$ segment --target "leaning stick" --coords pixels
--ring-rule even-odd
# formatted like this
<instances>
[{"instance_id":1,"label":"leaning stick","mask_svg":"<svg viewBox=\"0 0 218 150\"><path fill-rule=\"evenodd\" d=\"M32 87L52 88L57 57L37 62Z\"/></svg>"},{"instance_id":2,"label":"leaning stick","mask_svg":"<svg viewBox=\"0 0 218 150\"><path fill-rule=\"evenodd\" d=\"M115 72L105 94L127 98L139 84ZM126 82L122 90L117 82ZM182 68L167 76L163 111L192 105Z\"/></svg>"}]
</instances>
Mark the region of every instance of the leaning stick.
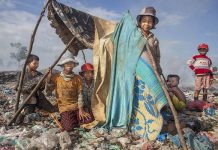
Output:
<instances>
[{"instance_id":1,"label":"leaning stick","mask_svg":"<svg viewBox=\"0 0 218 150\"><path fill-rule=\"evenodd\" d=\"M51 0L47 0L47 1L42 10L39 17L34 29L33 34L32 32L31 39L29 45L27 57L26 59L23 67L21 73L19 80L18 92L17 93L16 100L15 111L15 113L18 109L20 98L21 91L24 78L26 66L27 64L27 59L31 53L32 51L34 41L37 30L42 18L43 17L47 7Z\"/></svg>"},{"instance_id":2,"label":"leaning stick","mask_svg":"<svg viewBox=\"0 0 218 150\"><path fill-rule=\"evenodd\" d=\"M179 137L183 150L187 150L186 144L184 139L180 125L178 118L178 116L177 111L176 111L174 106L172 102L168 92L167 89L166 85L165 85L161 79L161 78L158 72L157 71L157 67L153 57L151 53L149 45L146 45L149 58L151 61L153 68L155 74L159 82L160 83L165 94L171 110L172 110L172 112L175 122L175 124Z\"/></svg>"},{"instance_id":3,"label":"leaning stick","mask_svg":"<svg viewBox=\"0 0 218 150\"><path fill-rule=\"evenodd\" d=\"M60 129L61 131L63 129L60 122L58 120L56 116L54 115L56 114L50 113L50 115L53 119Z\"/></svg>"},{"instance_id":4,"label":"leaning stick","mask_svg":"<svg viewBox=\"0 0 218 150\"><path fill-rule=\"evenodd\" d=\"M9 121L8 126L10 126L14 121L20 113L24 107L25 105L36 92L41 85L42 83L49 73L49 71L47 71L46 74L44 74L40 81L38 83L27 98L25 99L21 106L17 111L12 119ZM73 37L69 43L67 45L63 51L60 55L55 61L49 68L49 70L52 70L54 67L58 62L67 50L73 41L74 41L75 37Z\"/></svg>"},{"instance_id":5,"label":"leaning stick","mask_svg":"<svg viewBox=\"0 0 218 150\"><path fill-rule=\"evenodd\" d=\"M82 50L83 57L85 64L87 62L86 59L84 51Z\"/></svg>"}]
</instances>

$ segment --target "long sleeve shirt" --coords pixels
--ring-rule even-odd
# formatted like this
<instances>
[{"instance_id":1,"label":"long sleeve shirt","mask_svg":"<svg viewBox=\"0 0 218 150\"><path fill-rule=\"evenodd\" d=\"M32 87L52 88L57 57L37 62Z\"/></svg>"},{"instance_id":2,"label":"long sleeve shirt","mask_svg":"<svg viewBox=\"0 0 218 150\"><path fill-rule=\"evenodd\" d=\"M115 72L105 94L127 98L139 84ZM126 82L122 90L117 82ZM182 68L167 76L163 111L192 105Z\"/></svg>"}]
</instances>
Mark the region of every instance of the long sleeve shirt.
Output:
<instances>
[{"instance_id":1,"label":"long sleeve shirt","mask_svg":"<svg viewBox=\"0 0 218 150\"><path fill-rule=\"evenodd\" d=\"M211 65L212 67L212 62L210 58L205 55L196 55L194 56L193 56L191 60L188 61L188 64L190 68L194 71L196 75L203 75L212 74Z\"/></svg>"},{"instance_id":2,"label":"long sleeve shirt","mask_svg":"<svg viewBox=\"0 0 218 150\"><path fill-rule=\"evenodd\" d=\"M78 107L83 107L83 103L82 90L83 90L82 81L81 77L79 75L75 75L68 81L64 80L62 76L59 74L55 74L51 79L51 83L47 85L47 90L50 91L54 89L55 89L55 93L60 113L68 111L78 110L80 108Z\"/></svg>"}]
</instances>

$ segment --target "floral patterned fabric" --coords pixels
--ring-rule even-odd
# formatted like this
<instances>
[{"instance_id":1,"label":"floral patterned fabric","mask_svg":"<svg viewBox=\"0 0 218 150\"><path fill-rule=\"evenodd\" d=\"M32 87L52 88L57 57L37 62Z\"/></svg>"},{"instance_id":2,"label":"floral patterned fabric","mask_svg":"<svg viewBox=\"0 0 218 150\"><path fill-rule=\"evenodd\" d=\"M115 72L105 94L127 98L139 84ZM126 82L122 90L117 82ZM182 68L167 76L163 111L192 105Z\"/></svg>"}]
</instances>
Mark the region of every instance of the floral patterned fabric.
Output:
<instances>
[{"instance_id":1,"label":"floral patterned fabric","mask_svg":"<svg viewBox=\"0 0 218 150\"><path fill-rule=\"evenodd\" d=\"M131 122L131 131L142 138L150 140L155 140L159 134L162 128L163 123L163 119L161 114L160 111L163 106L167 103L167 101L161 86L156 77L152 69L148 63L142 58L140 58L137 64L136 71L136 76L134 89L133 108Z\"/></svg>"}]
</instances>

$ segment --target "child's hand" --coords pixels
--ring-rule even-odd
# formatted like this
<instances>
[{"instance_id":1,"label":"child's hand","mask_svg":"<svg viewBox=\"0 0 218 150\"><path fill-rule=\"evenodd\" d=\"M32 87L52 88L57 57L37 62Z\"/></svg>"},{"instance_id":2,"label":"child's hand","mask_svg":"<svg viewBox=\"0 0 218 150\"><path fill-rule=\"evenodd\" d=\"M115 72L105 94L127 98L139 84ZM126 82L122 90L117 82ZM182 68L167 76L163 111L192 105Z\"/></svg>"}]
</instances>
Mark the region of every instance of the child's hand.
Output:
<instances>
[{"instance_id":1,"label":"child's hand","mask_svg":"<svg viewBox=\"0 0 218 150\"><path fill-rule=\"evenodd\" d=\"M188 67L189 66L193 64L193 61L192 60L188 60L187 63Z\"/></svg>"},{"instance_id":2,"label":"child's hand","mask_svg":"<svg viewBox=\"0 0 218 150\"><path fill-rule=\"evenodd\" d=\"M90 119L92 117L86 112L85 112L83 108L80 108L79 111L79 119L83 121L86 120Z\"/></svg>"}]
</instances>

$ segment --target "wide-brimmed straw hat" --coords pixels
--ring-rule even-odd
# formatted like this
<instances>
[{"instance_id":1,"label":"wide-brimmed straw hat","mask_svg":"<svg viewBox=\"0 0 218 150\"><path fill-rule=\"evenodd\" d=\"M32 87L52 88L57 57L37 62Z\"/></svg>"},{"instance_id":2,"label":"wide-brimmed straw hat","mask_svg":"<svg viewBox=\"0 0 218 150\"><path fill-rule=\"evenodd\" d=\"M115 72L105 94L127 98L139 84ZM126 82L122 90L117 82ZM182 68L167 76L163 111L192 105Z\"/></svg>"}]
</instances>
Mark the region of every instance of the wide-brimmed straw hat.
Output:
<instances>
[{"instance_id":1,"label":"wide-brimmed straw hat","mask_svg":"<svg viewBox=\"0 0 218 150\"><path fill-rule=\"evenodd\" d=\"M78 67L79 63L75 58L73 58L69 57L71 58L66 58L59 62L58 65L58 66L62 66L67 63L70 62L76 63L75 64L76 67L77 65Z\"/></svg>"},{"instance_id":2,"label":"wide-brimmed straw hat","mask_svg":"<svg viewBox=\"0 0 218 150\"><path fill-rule=\"evenodd\" d=\"M155 11L154 7L146 7L142 9L140 13L137 17L136 20L137 18L137 22L139 26L140 20L140 18L143 16L150 16L154 17L155 22L153 23L155 24L154 27L157 23L158 25L159 20L156 16L156 9Z\"/></svg>"}]
</instances>

